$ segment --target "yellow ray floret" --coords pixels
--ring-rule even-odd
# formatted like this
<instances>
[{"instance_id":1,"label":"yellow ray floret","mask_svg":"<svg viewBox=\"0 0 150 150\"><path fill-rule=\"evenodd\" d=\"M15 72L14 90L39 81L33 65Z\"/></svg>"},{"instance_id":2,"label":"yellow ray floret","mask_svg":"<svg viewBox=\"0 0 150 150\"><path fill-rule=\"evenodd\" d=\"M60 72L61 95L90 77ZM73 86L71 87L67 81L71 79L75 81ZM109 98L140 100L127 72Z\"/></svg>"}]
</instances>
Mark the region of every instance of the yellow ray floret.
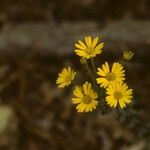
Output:
<instances>
[{"instance_id":1,"label":"yellow ray floret","mask_svg":"<svg viewBox=\"0 0 150 150\"><path fill-rule=\"evenodd\" d=\"M132 51L128 50L126 50L125 52L124 50L123 57L124 59L128 61L131 60L134 54Z\"/></svg>"},{"instance_id":2,"label":"yellow ray floret","mask_svg":"<svg viewBox=\"0 0 150 150\"><path fill-rule=\"evenodd\" d=\"M108 105L115 108L119 105L122 108L126 107L127 104L132 102L131 101L131 100L133 96L131 95L133 95L133 91L132 89L128 89L128 86L124 83L118 83L120 84L116 84L110 85L106 90L106 94L109 96L106 96L106 101Z\"/></svg>"},{"instance_id":3,"label":"yellow ray floret","mask_svg":"<svg viewBox=\"0 0 150 150\"><path fill-rule=\"evenodd\" d=\"M78 86L76 86L73 92L73 95L76 97L72 98L72 102L75 104L77 104L76 108L78 112L86 112L93 111L93 109L96 109L97 104L98 106L98 100L97 102L98 97L97 93L92 89L92 87L91 83L87 82L85 82L82 87Z\"/></svg>"},{"instance_id":4,"label":"yellow ray floret","mask_svg":"<svg viewBox=\"0 0 150 150\"><path fill-rule=\"evenodd\" d=\"M121 64L117 62L113 63L111 71L109 65L106 61L105 64L102 65L102 68L98 68L98 72L96 73L101 77L99 77L96 79L98 84L102 85L100 86L106 88L107 86L121 82L123 82L124 79L125 81L125 73L124 75L125 70L124 70L122 65Z\"/></svg>"},{"instance_id":5,"label":"yellow ray floret","mask_svg":"<svg viewBox=\"0 0 150 150\"><path fill-rule=\"evenodd\" d=\"M76 46L75 52L78 56L88 59L94 57L96 57L97 54L101 54L104 43L102 43L98 44L99 38L97 37L92 40L91 36L86 36L85 38L85 42L84 42L80 40L77 42L79 43L75 43L75 48Z\"/></svg>"},{"instance_id":6,"label":"yellow ray floret","mask_svg":"<svg viewBox=\"0 0 150 150\"><path fill-rule=\"evenodd\" d=\"M74 79L76 74L76 72L75 72L70 68L72 67L67 67L69 68L64 68L61 72L61 74L60 72L56 81L56 84L58 84L58 87L61 88L62 88L71 84L71 83Z\"/></svg>"}]
</instances>

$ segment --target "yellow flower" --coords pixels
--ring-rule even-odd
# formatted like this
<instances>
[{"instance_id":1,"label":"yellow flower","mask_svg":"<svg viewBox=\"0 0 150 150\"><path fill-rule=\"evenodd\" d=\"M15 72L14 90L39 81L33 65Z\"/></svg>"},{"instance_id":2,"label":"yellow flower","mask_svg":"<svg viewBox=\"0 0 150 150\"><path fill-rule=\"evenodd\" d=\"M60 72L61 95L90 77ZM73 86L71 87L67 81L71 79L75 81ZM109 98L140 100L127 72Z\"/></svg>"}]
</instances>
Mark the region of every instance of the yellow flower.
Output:
<instances>
[{"instance_id":1,"label":"yellow flower","mask_svg":"<svg viewBox=\"0 0 150 150\"><path fill-rule=\"evenodd\" d=\"M96 55L101 53L102 51L102 50L104 43L102 43L98 44L98 42L99 38L97 37L92 40L91 36L86 36L85 39L85 44L83 41L79 40L78 43L75 43L75 47L77 48L75 51L78 56L88 59L92 57L96 57Z\"/></svg>"},{"instance_id":2,"label":"yellow flower","mask_svg":"<svg viewBox=\"0 0 150 150\"><path fill-rule=\"evenodd\" d=\"M96 109L97 104L98 106L98 101L96 100L98 97L97 93L92 89L91 83L87 82L85 82L82 87L78 86L76 86L74 92L73 90L73 95L76 97L72 98L72 102L75 104L77 104L77 107L76 108L78 112L86 112L93 111L93 109Z\"/></svg>"},{"instance_id":3,"label":"yellow flower","mask_svg":"<svg viewBox=\"0 0 150 150\"><path fill-rule=\"evenodd\" d=\"M123 57L124 59L128 61L131 60L134 54L132 51L128 50L126 50L125 52L124 50Z\"/></svg>"},{"instance_id":4,"label":"yellow flower","mask_svg":"<svg viewBox=\"0 0 150 150\"><path fill-rule=\"evenodd\" d=\"M128 89L128 86L127 85L123 83L118 83L120 84L114 84L109 86L106 90L106 92L108 96L106 96L106 100L107 104L111 106L112 107L116 108L118 104L121 108L127 107L126 106L126 104L130 103L133 96L132 95L133 90L132 89Z\"/></svg>"},{"instance_id":5,"label":"yellow flower","mask_svg":"<svg viewBox=\"0 0 150 150\"><path fill-rule=\"evenodd\" d=\"M102 85L100 86L106 88L108 86L112 84L118 83L123 81L124 80L125 80L124 76L125 76L124 72L125 72L122 65L121 64L117 62L113 63L111 71L110 68L107 62L104 62L106 63L102 65L102 69L100 68L98 68L98 72L97 73L100 77L96 79L98 84Z\"/></svg>"},{"instance_id":6,"label":"yellow flower","mask_svg":"<svg viewBox=\"0 0 150 150\"><path fill-rule=\"evenodd\" d=\"M67 67L69 68L65 68L60 72L62 73L59 73L57 81L56 79L56 84L58 84L58 87L61 88L62 88L71 84L72 80L74 80L76 73L77 72L75 72L70 68L72 67Z\"/></svg>"}]
</instances>

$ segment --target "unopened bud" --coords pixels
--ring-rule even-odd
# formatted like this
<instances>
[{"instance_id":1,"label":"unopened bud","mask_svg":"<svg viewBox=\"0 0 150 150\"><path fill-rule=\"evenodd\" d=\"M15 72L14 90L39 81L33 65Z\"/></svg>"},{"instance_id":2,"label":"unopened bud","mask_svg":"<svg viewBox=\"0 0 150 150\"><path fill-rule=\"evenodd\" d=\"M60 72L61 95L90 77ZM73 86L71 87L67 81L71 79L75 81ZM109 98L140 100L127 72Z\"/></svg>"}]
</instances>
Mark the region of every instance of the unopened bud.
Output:
<instances>
[{"instance_id":1,"label":"unopened bud","mask_svg":"<svg viewBox=\"0 0 150 150\"><path fill-rule=\"evenodd\" d=\"M126 50L125 52L124 50L123 57L124 59L128 61L131 60L134 54L132 51L128 50Z\"/></svg>"}]
</instances>

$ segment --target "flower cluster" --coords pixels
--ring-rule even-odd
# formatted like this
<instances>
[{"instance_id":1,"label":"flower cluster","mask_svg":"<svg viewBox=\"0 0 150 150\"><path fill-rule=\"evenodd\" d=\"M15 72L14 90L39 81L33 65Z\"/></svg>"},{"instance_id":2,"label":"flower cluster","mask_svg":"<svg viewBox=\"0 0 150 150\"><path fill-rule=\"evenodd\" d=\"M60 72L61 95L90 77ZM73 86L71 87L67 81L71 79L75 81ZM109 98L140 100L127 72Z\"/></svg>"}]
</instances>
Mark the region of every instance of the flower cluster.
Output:
<instances>
[{"instance_id":1,"label":"flower cluster","mask_svg":"<svg viewBox=\"0 0 150 150\"><path fill-rule=\"evenodd\" d=\"M97 106L102 104L102 103L111 108L117 108L115 107L123 108L127 106L127 104L131 103L132 102L133 94L133 90L129 88L127 84L125 82L125 70L122 62L125 60L129 61L133 57L134 53L131 51L124 51L123 56L123 61L119 62L115 62L111 64L106 61L106 62L99 67L95 67L95 65L94 58L98 55L102 53L103 49L104 43L99 42L99 38L97 37L93 39L92 38L91 36L86 36L84 41L79 40L76 44L75 42L75 48L74 52L81 58L80 62L85 68L91 80L90 81L86 81L81 85L76 85L74 88L73 92L72 103L76 105L77 112L87 112L92 111L97 108ZM56 83L57 83L59 88L64 88L65 86L69 86L72 82L76 82L74 80L76 77L77 79L76 74L71 67L67 67L69 68L64 68L58 76Z\"/></svg>"}]
</instances>

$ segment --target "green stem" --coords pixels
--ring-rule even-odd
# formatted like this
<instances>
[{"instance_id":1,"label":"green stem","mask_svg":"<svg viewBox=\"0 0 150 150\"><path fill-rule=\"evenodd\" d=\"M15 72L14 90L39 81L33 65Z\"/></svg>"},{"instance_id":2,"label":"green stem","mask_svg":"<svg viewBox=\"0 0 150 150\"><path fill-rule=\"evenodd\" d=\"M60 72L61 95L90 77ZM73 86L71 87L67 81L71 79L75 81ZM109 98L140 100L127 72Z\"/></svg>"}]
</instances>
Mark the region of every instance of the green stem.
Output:
<instances>
[{"instance_id":1,"label":"green stem","mask_svg":"<svg viewBox=\"0 0 150 150\"><path fill-rule=\"evenodd\" d=\"M89 75L90 77L91 75L92 74L90 69L88 65L88 61L85 65L85 67Z\"/></svg>"},{"instance_id":2,"label":"green stem","mask_svg":"<svg viewBox=\"0 0 150 150\"><path fill-rule=\"evenodd\" d=\"M97 89L96 80L95 79L95 75L94 75L89 67L88 62L85 64L85 67L90 77L94 87L95 87L96 91Z\"/></svg>"},{"instance_id":3,"label":"green stem","mask_svg":"<svg viewBox=\"0 0 150 150\"><path fill-rule=\"evenodd\" d=\"M97 75L96 70L95 64L93 58L90 59L92 67L94 73L95 79L96 77L96 73Z\"/></svg>"}]
</instances>

